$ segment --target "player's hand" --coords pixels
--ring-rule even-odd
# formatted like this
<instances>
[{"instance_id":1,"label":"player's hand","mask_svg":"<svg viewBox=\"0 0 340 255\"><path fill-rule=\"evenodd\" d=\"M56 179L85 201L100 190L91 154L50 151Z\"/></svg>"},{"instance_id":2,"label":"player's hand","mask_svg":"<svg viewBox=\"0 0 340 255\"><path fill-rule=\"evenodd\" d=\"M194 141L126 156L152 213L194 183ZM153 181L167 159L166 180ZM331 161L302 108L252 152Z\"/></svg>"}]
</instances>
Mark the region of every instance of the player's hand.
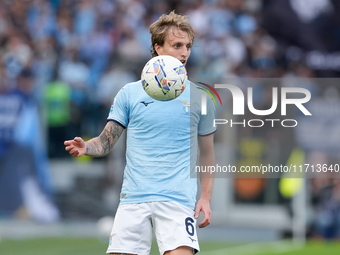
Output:
<instances>
[{"instance_id":1,"label":"player's hand","mask_svg":"<svg viewBox=\"0 0 340 255\"><path fill-rule=\"evenodd\" d=\"M86 152L86 145L83 139L79 137L75 137L73 140L69 140L64 142L65 147L66 145L65 150L67 151L74 157L79 157L85 154Z\"/></svg>"},{"instance_id":2,"label":"player's hand","mask_svg":"<svg viewBox=\"0 0 340 255\"><path fill-rule=\"evenodd\" d=\"M204 199L202 198L197 202L195 212L195 219L198 219L199 215L201 211L204 213L204 218L202 222L198 225L200 227L198 228L203 228L209 225L210 224L211 216L212 213L210 207L210 202L208 199Z\"/></svg>"}]
</instances>

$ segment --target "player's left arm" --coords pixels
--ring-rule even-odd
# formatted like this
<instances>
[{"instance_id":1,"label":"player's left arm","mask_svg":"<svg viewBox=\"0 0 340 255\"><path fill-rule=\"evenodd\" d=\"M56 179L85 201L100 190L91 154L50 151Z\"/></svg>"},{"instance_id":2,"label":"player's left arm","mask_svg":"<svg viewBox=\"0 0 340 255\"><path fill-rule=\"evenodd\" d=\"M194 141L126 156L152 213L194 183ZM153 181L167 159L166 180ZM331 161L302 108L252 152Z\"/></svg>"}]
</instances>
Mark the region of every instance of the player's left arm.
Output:
<instances>
[{"instance_id":1,"label":"player's left arm","mask_svg":"<svg viewBox=\"0 0 340 255\"><path fill-rule=\"evenodd\" d=\"M201 211L204 213L204 219L199 225L200 228L204 228L210 224L211 216L211 210L210 206L211 198L213 187L214 178L213 174L207 173L209 172L204 173L200 172L201 191L201 195L199 200L196 205L195 214L195 218L198 218ZM215 158L213 141L214 139L214 134L203 136L198 136L198 143L200 151L199 161L199 165L203 167L206 166L215 166Z\"/></svg>"}]
</instances>

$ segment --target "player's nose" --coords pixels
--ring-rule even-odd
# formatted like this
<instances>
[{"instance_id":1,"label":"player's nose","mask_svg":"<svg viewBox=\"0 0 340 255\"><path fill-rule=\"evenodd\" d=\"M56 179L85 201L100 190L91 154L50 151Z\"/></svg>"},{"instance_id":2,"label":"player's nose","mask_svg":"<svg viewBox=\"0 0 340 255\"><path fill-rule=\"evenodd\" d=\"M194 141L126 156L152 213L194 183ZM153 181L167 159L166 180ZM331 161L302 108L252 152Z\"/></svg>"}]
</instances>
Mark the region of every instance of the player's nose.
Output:
<instances>
[{"instance_id":1,"label":"player's nose","mask_svg":"<svg viewBox=\"0 0 340 255\"><path fill-rule=\"evenodd\" d=\"M183 47L182 51L181 52L181 57L188 59L186 58L188 58L190 54L190 50L186 47Z\"/></svg>"}]
</instances>

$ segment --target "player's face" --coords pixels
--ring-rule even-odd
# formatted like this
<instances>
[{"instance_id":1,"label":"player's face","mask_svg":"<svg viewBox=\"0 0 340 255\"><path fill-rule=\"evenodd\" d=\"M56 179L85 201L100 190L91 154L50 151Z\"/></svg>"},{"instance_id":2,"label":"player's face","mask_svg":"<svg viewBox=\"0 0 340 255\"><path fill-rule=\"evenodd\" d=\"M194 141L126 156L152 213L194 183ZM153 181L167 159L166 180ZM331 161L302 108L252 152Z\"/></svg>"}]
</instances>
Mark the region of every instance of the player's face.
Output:
<instances>
[{"instance_id":1,"label":"player's face","mask_svg":"<svg viewBox=\"0 0 340 255\"><path fill-rule=\"evenodd\" d=\"M191 52L192 43L187 32L180 30L177 28L173 27L171 28L170 28L165 38L165 42L164 42L163 46L161 46L157 44L155 44L155 49L159 56L160 55L169 55L174 57L181 61L185 66Z\"/></svg>"}]
</instances>

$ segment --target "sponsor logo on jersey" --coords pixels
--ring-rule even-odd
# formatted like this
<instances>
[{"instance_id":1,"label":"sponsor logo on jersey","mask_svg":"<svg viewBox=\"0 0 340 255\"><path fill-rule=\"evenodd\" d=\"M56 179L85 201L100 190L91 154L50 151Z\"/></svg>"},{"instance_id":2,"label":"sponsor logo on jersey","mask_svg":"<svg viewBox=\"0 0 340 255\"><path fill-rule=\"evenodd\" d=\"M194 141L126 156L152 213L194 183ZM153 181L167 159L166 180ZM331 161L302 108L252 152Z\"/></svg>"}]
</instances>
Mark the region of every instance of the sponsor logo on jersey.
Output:
<instances>
[{"instance_id":1,"label":"sponsor logo on jersey","mask_svg":"<svg viewBox=\"0 0 340 255\"><path fill-rule=\"evenodd\" d=\"M145 104L143 105L147 106L155 101L148 102L142 101L139 103Z\"/></svg>"}]
</instances>

